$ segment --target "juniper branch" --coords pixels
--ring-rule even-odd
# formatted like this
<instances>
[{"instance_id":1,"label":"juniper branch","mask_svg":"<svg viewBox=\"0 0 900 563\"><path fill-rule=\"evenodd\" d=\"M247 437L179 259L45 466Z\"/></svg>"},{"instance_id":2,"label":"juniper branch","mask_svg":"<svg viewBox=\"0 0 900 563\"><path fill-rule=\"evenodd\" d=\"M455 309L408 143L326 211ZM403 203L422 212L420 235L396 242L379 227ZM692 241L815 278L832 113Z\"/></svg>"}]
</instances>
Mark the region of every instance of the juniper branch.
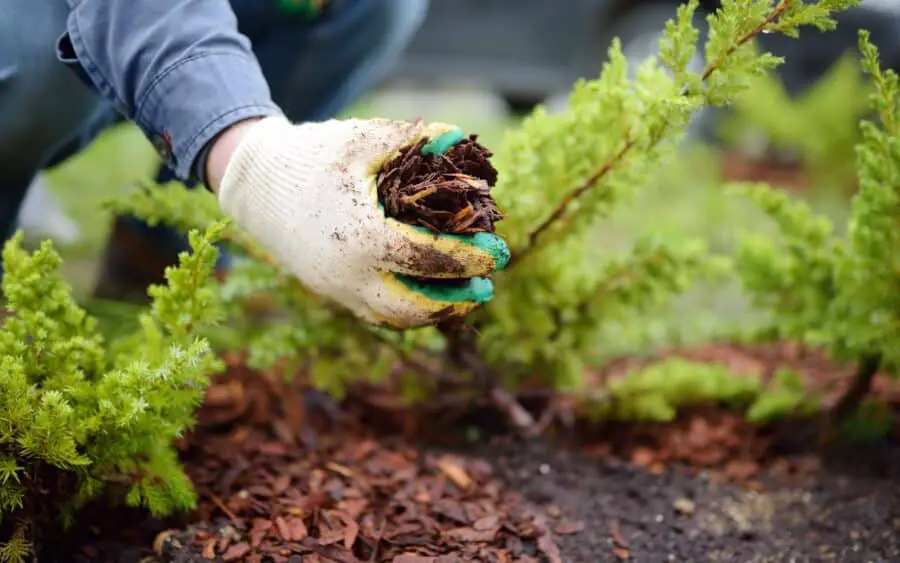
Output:
<instances>
[{"instance_id":1,"label":"juniper branch","mask_svg":"<svg viewBox=\"0 0 900 563\"><path fill-rule=\"evenodd\" d=\"M599 184L604 177L621 164L637 142L626 135L625 143L615 154L606 161L577 188L564 197L546 219L529 233L527 243L521 250L513 252L507 271L536 249L541 238L551 226L564 217L574 203ZM741 47L775 25L794 0L780 0L763 21L752 30L737 38L731 46L715 60L707 64L700 76L701 82L707 81L718 68ZM649 148L654 148L662 139L668 124L663 124L662 128L651 140ZM690 94L689 84L682 87L681 96Z\"/></svg>"},{"instance_id":2,"label":"juniper branch","mask_svg":"<svg viewBox=\"0 0 900 563\"><path fill-rule=\"evenodd\" d=\"M513 253L506 270L511 268L532 250L537 247L537 242L547 229L563 217L573 203L593 187L607 174L619 165L634 145L634 140L627 137L625 142L618 152L600 166L597 171L587 178L583 184L562 198L560 202L550 215L529 234L528 242L522 251Z\"/></svg>"},{"instance_id":3,"label":"juniper branch","mask_svg":"<svg viewBox=\"0 0 900 563\"><path fill-rule=\"evenodd\" d=\"M758 26L741 37L717 59L706 66L701 76L701 81L706 81L724 62L729 57L738 49L753 39L761 34L774 24L788 8L794 0L780 0L770 13ZM688 89L686 87L683 91L685 95Z\"/></svg>"}]
</instances>

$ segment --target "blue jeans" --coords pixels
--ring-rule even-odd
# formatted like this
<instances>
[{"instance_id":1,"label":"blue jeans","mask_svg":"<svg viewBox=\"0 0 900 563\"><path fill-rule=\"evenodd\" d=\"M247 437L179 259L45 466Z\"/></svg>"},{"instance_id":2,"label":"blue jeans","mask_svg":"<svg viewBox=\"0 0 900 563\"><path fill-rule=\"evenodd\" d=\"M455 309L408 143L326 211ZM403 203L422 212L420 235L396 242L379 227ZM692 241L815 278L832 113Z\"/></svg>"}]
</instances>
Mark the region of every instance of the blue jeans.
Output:
<instances>
[{"instance_id":1,"label":"blue jeans","mask_svg":"<svg viewBox=\"0 0 900 563\"><path fill-rule=\"evenodd\" d=\"M276 102L294 122L322 120L336 115L377 83L395 63L422 22L428 7L428 0L332 0L321 17L312 23L276 11L276 0L231 0L241 31L249 37ZM0 192L0 233L7 239L16 228L15 219L29 184L39 171L55 166L85 148L102 131L123 118L75 77L71 70L56 61L55 43L65 26L66 9L64 3L27 0L2 0L4 11L0 16ZM165 226L151 227L133 216L123 220L135 235L153 245L174 263L179 251L186 248L185 237ZM167 167L160 166L155 181L162 183L177 180ZM223 266L228 257L223 253Z\"/></svg>"}]
</instances>

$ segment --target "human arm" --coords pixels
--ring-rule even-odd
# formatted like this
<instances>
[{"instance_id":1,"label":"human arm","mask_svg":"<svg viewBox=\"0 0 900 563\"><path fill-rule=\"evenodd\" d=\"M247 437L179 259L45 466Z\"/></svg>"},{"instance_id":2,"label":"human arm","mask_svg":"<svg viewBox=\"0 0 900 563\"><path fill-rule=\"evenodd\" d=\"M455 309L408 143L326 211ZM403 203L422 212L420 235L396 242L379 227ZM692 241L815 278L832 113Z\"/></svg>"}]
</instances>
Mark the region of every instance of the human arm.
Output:
<instances>
[{"instance_id":1,"label":"human arm","mask_svg":"<svg viewBox=\"0 0 900 563\"><path fill-rule=\"evenodd\" d=\"M237 20L227 0L154 0L150 2L127 0L66 0L70 10L66 32L60 40L59 51L62 59L71 66L119 111L138 126L147 138L155 143L166 162L182 180L192 176L204 179L205 166L196 160L203 149L230 127L247 119L283 114L272 100L269 88L247 38L238 31Z\"/></svg>"},{"instance_id":2,"label":"human arm","mask_svg":"<svg viewBox=\"0 0 900 563\"><path fill-rule=\"evenodd\" d=\"M71 9L67 33L59 44L63 60L83 70L82 75L153 141L167 140L162 155L180 178L186 179L196 167L202 172L224 211L297 276L308 288L343 305L365 320L396 328L409 328L465 314L492 297L493 287L487 277L508 262L508 249L499 237L482 233L474 237L436 237L386 218L373 197L374 165L401 147L414 143L421 135L446 133L422 123L385 120L333 120L322 123L291 124L271 100L266 82L226 0L155 0L151 3L122 0L67 0ZM411 277L437 280L468 278L464 284L435 282L424 287L411 282ZM209 147L207 160L197 160L203 146ZM451 127L449 135L462 136Z\"/></svg>"}]
</instances>

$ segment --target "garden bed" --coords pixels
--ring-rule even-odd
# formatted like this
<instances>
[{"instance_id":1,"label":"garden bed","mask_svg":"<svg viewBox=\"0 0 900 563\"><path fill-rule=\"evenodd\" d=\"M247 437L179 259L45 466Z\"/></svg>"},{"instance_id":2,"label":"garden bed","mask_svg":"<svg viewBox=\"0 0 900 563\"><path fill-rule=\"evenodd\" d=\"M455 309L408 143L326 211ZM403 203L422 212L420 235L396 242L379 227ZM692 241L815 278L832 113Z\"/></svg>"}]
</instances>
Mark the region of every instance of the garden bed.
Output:
<instances>
[{"instance_id":1,"label":"garden bed","mask_svg":"<svg viewBox=\"0 0 900 563\"><path fill-rule=\"evenodd\" d=\"M534 562L668 561L782 561L791 556L806 561L892 561L900 556L900 493L890 480L900 469L898 424L887 443L867 448L820 450L809 427L800 424L759 430L723 409L710 407L687 410L672 424L577 425L572 433L551 431L545 440L520 441L503 430L503 418L488 409L447 406L441 416L448 419L451 409L467 411L454 420L455 435L443 426L440 441L425 421L438 417L435 410L402 408L370 391L351 395L336 411L328 400L309 392L301 378L289 386L275 376L249 372L236 360L208 392L196 429L179 447L200 496L199 510L179 522L145 522L109 512L85 515L70 551L60 554L59 561L227 561L448 563L458 561ZM845 372L829 365L819 356L791 345L751 348L716 346L678 352L692 359L724 362L734 369L766 375L784 362L807 375L806 385L845 386ZM628 366L619 362L601 377L614 377ZM881 397L895 390L882 387ZM474 427L483 433L472 440Z\"/></svg>"},{"instance_id":2,"label":"garden bed","mask_svg":"<svg viewBox=\"0 0 900 563\"><path fill-rule=\"evenodd\" d=\"M755 182L766 183L774 187L786 188L798 192L802 192L810 188L811 183L810 172L801 163L793 162L787 160L781 161L771 158L751 158L743 155L736 151L726 151L722 158L720 166L720 175L722 180L726 182Z\"/></svg>"}]
</instances>

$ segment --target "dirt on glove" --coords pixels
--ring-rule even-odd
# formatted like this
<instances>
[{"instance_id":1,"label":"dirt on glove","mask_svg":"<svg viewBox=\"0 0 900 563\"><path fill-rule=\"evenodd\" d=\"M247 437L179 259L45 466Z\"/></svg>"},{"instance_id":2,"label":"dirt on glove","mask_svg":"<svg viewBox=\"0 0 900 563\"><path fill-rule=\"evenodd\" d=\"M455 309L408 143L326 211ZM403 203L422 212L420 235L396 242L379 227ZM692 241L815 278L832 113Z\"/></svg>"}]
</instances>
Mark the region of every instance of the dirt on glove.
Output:
<instances>
[{"instance_id":1,"label":"dirt on glove","mask_svg":"<svg viewBox=\"0 0 900 563\"><path fill-rule=\"evenodd\" d=\"M406 224L424 227L438 234L473 234L479 232L495 232L494 222L503 219L490 192L497 179L497 171L489 160L493 153L477 142L477 135L471 135L441 155L422 154L422 148L431 140L425 137L417 143L400 151L399 155L384 164L377 181L377 195L388 216Z\"/></svg>"}]
</instances>

